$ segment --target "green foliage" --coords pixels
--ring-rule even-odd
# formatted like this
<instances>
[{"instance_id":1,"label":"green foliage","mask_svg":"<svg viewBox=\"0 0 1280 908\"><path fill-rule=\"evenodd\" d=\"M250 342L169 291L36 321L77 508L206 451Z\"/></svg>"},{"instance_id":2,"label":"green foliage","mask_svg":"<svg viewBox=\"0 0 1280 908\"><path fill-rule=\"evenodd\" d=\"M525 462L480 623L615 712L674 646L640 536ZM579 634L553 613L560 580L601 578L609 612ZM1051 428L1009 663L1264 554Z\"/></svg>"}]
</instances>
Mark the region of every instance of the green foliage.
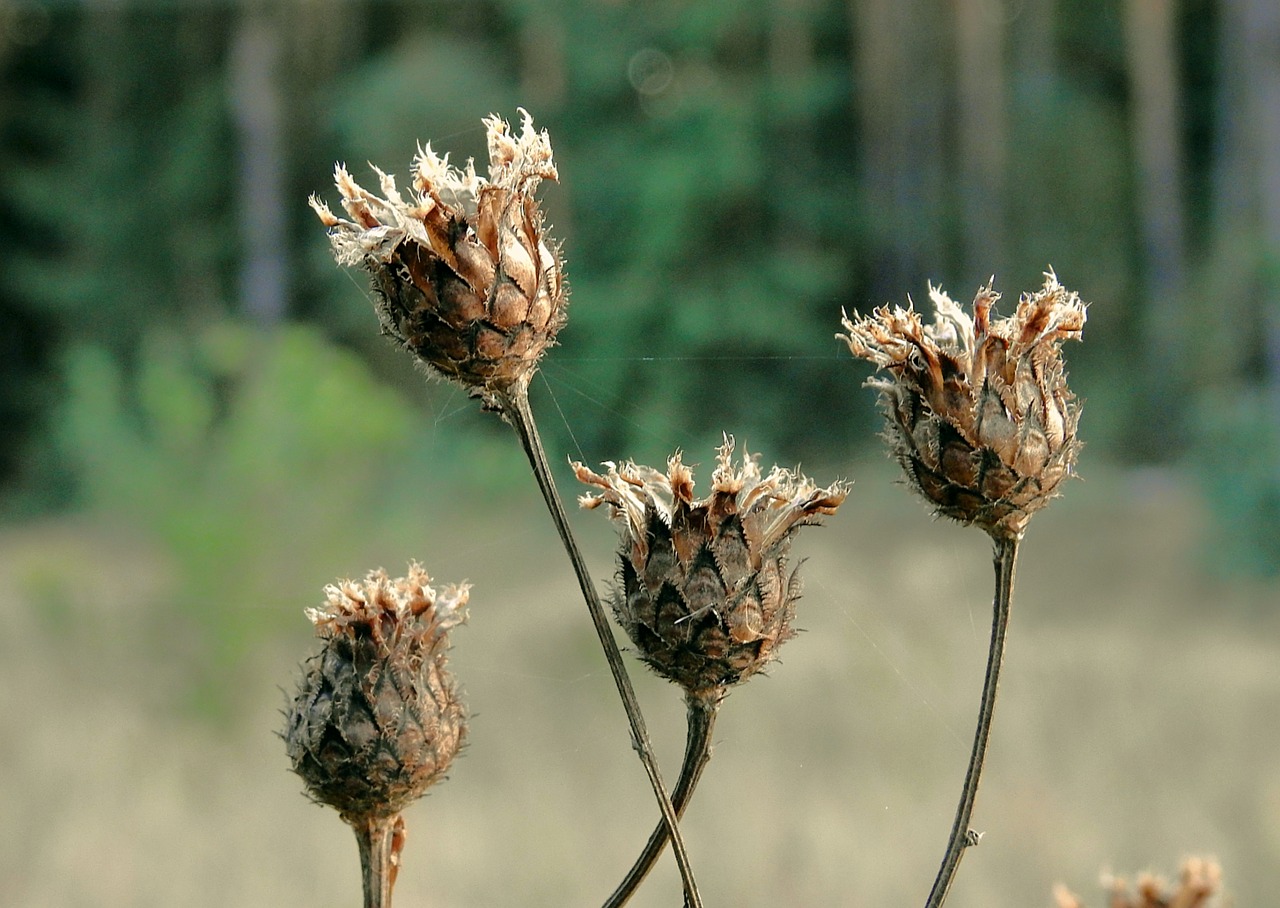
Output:
<instances>
[{"instance_id":1,"label":"green foliage","mask_svg":"<svg viewBox=\"0 0 1280 908\"><path fill-rule=\"evenodd\" d=\"M211 64L220 24L205 17L145 16L122 6L115 15L76 15L70 8L50 12L43 42L21 50L7 47L0 32L0 250L0 329L15 349L1 369L20 364L12 381L5 375L4 423L13 430L0 439L0 460L15 460L19 469L0 468L0 480L13 485L26 480L25 494L39 505L59 497L33 484L57 485L64 470L50 456L48 415L59 352L86 339L128 356L149 325L220 310L236 237L228 203L234 197L231 147L220 72Z\"/></svg>"},{"instance_id":2,"label":"green foliage","mask_svg":"<svg viewBox=\"0 0 1280 908\"><path fill-rule=\"evenodd\" d=\"M330 115L339 146L335 153L350 157L356 178L367 160L400 177L402 186L409 183L410 164L417 145L431 142L438 152L451 152L453 163L460 164L468 157L487 160L480 117L497 110L512 118L518 98L502 63L483 42L412 31L405 38L365 62L355 73L335 88Z\"/></svg>"},{"instance_id":3,"label":"green foliage","mask_svg":"<svg viewBox=\"0 0 1280 908\"><path fill-rule=\"evenodd\" d=\"M146 334L132 369L126 370L100 345L79 344L66 355L67 395L58 426L58 448L75 471L86 506L156 539L174 560L178 585L165 609L198 627L209 679L221 678L263 634L282 626L296 629L301 607L298 589L317 591L339 571L361 573L374 564L361 559L390 537L408 538L417 518L414 497L396 488L415 437L416 414L398 394L375 380L355 356L328 343L316 329L291 325L266 333L229 323L217 323L190 334L159 330ZM196 692L212 706L225 705L230 692L209 686Z\"/></svg>"},{"instance_id":4,"label":"green foliage","mask_svg":"<svg viewBox=\"0 0 1280 908\"><path fill-rule=\"evenodd\" d=\"M692 8L668 4L645 10L627 6L587 5L561 17L569 79L549 118L565 185L547 191L553 213L562 192L571 208L563 236L573 291L570 323L544 369L586 458L665 457L674 447L705 448L727 430L776 457L810 457L847 450L850 427L857 426L856 383L831 338L841 302L850 297L849 258L841 237L853 222L852 185L844 147L819 143L821 124L847 119L846 70L826 67L793 83L771 75L766 62L774 13L769 4L745 1ZM795 168L802 162L821 169L821 179L808 179ZM797 396L808 404L797 413Z\"/></svg>"},{"instance_id":5,"label":"green foliage","mask_svg":"<svg viewBox=\"0 0 1280 908\"><path fill-rule=\"evenodd\" d=\"M184 23L165 17L144 28L129 28L127 20L112 23L106 32L94 33L90 24L79 37L93 48L76 73L83 80L75 107L54 107L43 130L50 140L50 153L29 162L8 187L13 205L44 223L43 242L13 249L5 277L24 304L64 332L69 343L88 338L128 351L148 325L176 316L221 308L222 289L236 236L227 200L234 198L233 173L224 163L232 154L221 80L216 72L198 68L199 59L181 57L175 45ZM156 78L157 66L169 69L170 78Z\"/></svg>"},{"instance_id":6,"label":"green foliage","mask_svg":"<svg viewBox=\"0 0 1280 908\"><path fill-rule=\"evenodd\" d=\"M1260 389L1239 388L1230 393L1205 393L1196 416L1199 435L1194 454L1215 526L1208 552L1214 567L1225 574L1243 573L1258 576L1280 577L1280 426L1275 419L1276 398Z\"/></svg>"},{"instance_id":7,"label":"green foliage","mask_svg":"<svg viewBox=\"0 0 1280 908\"><path fill-rule=\"evenodd\" d=\"M993 270L1007 302L1049 265L1093 304L1085 342L1069 352L1073 387L1085 398L1090 457L1175 458L1193 421L1180 411L1159 424L1142 418L1152 384L1131 374L1147 357L1153 309L1166 301L1145 299L1132 133L1134 106L1122 19L1102 0L1049 10L1029 7L1002 24L1007 52L998 83L1007 114L1003 263L960 265L972 224L963 223L962 89L955 65L958 9L934 0L900 16L873 17L863 5L826 0L788 5L756 0L703 4L507 0L427 5L397 2L328 6L303 23L276 11L284 184L292 202L279 254L291 266L289 312L350 345L391 381L405 381L374 331L364 276L337 268L303 199L312 190L328 197L332 161L346 160L359 177L370 160L403 177L419 140L461 159L484 156L481 116L526 106L552 135L563 182L543 189L553 236L563 241L573 295L569 321L535 388L544 424L550 447L591 461L624 457L659 460L677 446L704 451L726 430L778 461L841 460L875 446L873 396L858 386L865 373L833 341L839 312L922 295L928 277L962 298ZM241 8L119 5L114 7L57 6L33 45L0 44L0 380L3 384L0 481L26 480L30 502L65 504L82 462L65 463L68 446L50 444L59 355L90 364L85 343L125 364L118 388L137 430L145 362L157 369L166 344L156 330L249 308L234 297L243 222L257 213L243 191L233 96ZM1224 80L1243 66L1222 43L1229 9L1196 1L1178 13L1186 144L1192 275L1264 243L1257 224L1226 223L1209 187L1256 193L1242 155L1230 155L1234 99ZM1251 276L1205 295L1224 316L1208 327L1183 326L1180 355L1204 385L1275 384L1275 376L1218 363L1254 361L1260 295ZM205 456L201 433L222 432L229 378L205 375L169 427L166 457ZM860 53L901 46L910 59L899 85L867 85ZM447 426L455 444L490 456L494 425L466 415ZM871 148L903 151L889 194L872 192ZM455 397L413 389L414 401L458 414ZM870 99L886 117L865 117Z\"/></svg>"}]
</instances>

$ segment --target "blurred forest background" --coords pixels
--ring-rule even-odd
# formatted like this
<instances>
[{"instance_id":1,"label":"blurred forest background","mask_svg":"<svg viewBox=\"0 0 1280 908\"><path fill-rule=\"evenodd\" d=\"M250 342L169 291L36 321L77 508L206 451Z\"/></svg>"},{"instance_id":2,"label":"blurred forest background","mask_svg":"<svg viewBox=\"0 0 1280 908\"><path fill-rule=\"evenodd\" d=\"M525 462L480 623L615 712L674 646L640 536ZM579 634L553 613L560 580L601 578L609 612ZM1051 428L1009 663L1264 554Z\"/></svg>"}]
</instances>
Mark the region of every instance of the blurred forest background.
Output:
<instances>
[{"instance_id":1,"label":"blurred forest background","mask_svg":"<svg viewBox=\"0 0 1280 908\"><path fill-rule=\"evenodd\" d=\"M1280 447L1280 70L1274 2L1082 2L741 0L721 3L519 2L47 3L7 0L0 7L0 177L4 408L0 467L9 513L64 507L105 493L104 481L228 456L219 442L245 418L249 362L283 371L267 394L323 370L287 359L300 342L345 365L331 382L398 369L374 331L361 279L335 268L305 197L329 197L334 160L406 172L417 141L483 160L481 115L527 107L552 135L564 182L543 192L573 280L573 319L544 379L566 419L551 425L590 461L623 456L652 459L735 432L784 461L837 462L870 445L874 417L832 335L840 312L924 295L930 280L964 300L992 273L1009 304L1049 267L1093 305L1085 344L1069 352L1075 388L1089 402L1085 425L1093 459L1193 469L1222 516L1224 555L1261 571L1280 565ZM395 376L390 422L453 395ZM462 430L481 447L501 430L481 421ZM129 456L137 445L162 464Z\"/></svg>"},{"instance_id":2,"label":"blurred forest background","mask_svg":"<svg viewBox=\"0 0 1280 908\"><path fill-rule=\"evenodd\" d=\"M967 667L923 656L946 642L892 630L892 610L861 611L845 658L890 670L866 683L895 689L960 756L938 757L936 816L867 866L867 905L919 902L946 832L984 649L981 605L989 591L981 539L950 555L955 530L934 526L889 482L865 371L834 339L840 313L926 296L930 280L964 302L993 273L1006 310L1050 268L1091 305L1083 343L1065 349L1088 447L1049 551L1073 551L1089 582L1044 567L1075 624L1042 628L1041 664L1126 600L1136 616L1080 683L1127 664L1134 647L1215 645L1225 661L1271 668L1188 682L1184 648L1149 650L1131 679L1167 724L1129 729L1137 767L1143 738L1175 751L1185 731L1254 748L1225 770L1246 781L1170 826L1205 824L1245 896L1280 862L1280 777L1265 768L1279 742L1237 710L1275 719L1280 549L1280 5L1273 0L650 0L243 0L0 0L0 567L6 719L25 722L33 697L104 743L153 733L152 748L98 757L129 762L198 741L203 757L173 756L176 788L150 791L157 801L204 804L194 774L235 768L222 797L296 806L298 823L345 835L295 794L277 743L257 740L309 632L299 614L330 578L419 557L444 581L470 576L480 611L488 581L518 600L537 597L499 574L514 545L538 595L572 599L511 433L450 386L425 382L378 334L363 275L338 269L306 196L334 200L333 162L367 179L366 160L405 176L417 142L484 161L482 116L526 107L550 133L562 181L541 191L573 285L569 321L532 391L555 459L662 461L677 446L705 465L723 430L774 461L859 481L827 554L845 561L817 599L898 557L876 526L937 569L904 599L887 579L884 596L908 617L944 589L973 603L962 618ZM202 888L167 889L141 851L86 830L85 798L33 781L74 746L51 730L33 741L0 741L1 794L0 815L44 816L31 791L52 797L66 825L54 839L12 837L0 867L0 902L17 905L197 904ZM1053 874L1071 872L1077 890L1106 859L1173 863L1195 838L1155 854L1139 848L1152 834L1116 823L1138 850L1096 854L1075 815L1076 836L1041 833L1046 852L965 896L962 870L956 904L1044 904ZM310 866L297 843L289 866L253 867L270 885L242 888L242 904L351 904L356 856L343 839L331 861L349 871L331 891L291 886ZM579 613L556 602L557 635L606 723L619 721ZM598 898L632 849L625 834L609 861L544 856L562 878L604 868L590 892L536 897L529 867L509 877L548 906ZM112 775L124 811L154 849L162 828L214 823L208 812L136 812L135 786ZM1040 705L1102 749L1115 730L1096 717L1105 688L1084 700ZM848 904L826 890L785 889L724 904ZM63 862L68 839L102 857L84 891ZM1229 725L1197 727L1158 691L1177 691ZM221 886L251 859L235 853L190 875ZM639 784L619 809L637 840L649 812ZM477 697L506 675L495 655L464 683ZM618 774L640 782L619 727L608 726ZM597 758L573 749L564 759L612 791ZM579 684L530 663L553 700ZM451 904L500 904L468 878ZM919 843L919 868L874 883ZM598 575L609 576L609 533L596 532ZM827 879L788 851L794 881ZM511 848L561 841L521 827ZM510 634L552 634L524 617L504 623ZM453 853L432 873L460 877L467 861ZM840 764L837 733L810 761ZM454 775L483 774L486 757L471 753ZM866 837L856 815L830 841ZM1058 761L1044 771L1066 787L1071 773ZM932 712L957 687L953 718ZM1206 767L1222 752L1196 744ZM201 849L229 839L205 830ZM788 741L827 733L786 729ZM813 684L850 683L818 671ZM110 708L74 696L86 688Z\"/></svg>"}]
</instances>

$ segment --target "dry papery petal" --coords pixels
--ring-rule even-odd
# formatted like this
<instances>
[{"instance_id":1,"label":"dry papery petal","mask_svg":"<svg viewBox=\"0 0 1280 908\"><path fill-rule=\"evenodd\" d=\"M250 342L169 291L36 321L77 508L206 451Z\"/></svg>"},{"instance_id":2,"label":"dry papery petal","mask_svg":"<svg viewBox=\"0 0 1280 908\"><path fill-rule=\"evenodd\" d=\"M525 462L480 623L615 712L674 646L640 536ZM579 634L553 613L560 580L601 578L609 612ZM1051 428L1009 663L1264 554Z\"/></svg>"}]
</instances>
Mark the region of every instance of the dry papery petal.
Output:
<instances>
[{"instance_id":1,"label":"dry papery petal","mask_svg":"<svg viewBox=\"0 0 1280 908\"><path fill-rule=\"evenodd\" d=\"M391 579L382 568L368 572L363 584L347 579L325 587L326 604L321 608L307 608L306 613L322 639L365 631L376 641L390 646L400 637L415 635L415 644L433 647L452 628L465 621L471 585L465 583L448 585L438 592L430 584L430 577L420 564L412 562L406 576Z\"/></svg>"},{"instance_id":2,"label":"dry papery petal","mask_svg":"<svg viewBox=\"0 0 1280 908\"><path fill-rule=\"evenodd\" d=\"M541 181L558 179L548 133L534 129L531 116L523 110L519 136L497 115L485 119L489 154L488 178L478 176L471 160L460 170L426 144L419 147L413 166L412 189L402 195L393 176L371 165L379 183L380 196L361 187L341 164L335 168L335 182L348 218L340 218L313 195L311 205L328 230L335 257L341 265L360 265L370 272L384 329L437 375L460 383L493 407L497 395L523 389L564 322L568 291L556 245L545 236L542 213L535 195Z\"/></svg>"},{"instance_id":3,"label":"dry papery petal","mask_svg":"<svg viewBox=\"0 0 1280 908\"><path fill-rule=\"evenodd\" d=\"M847 495L848 485L840 481L822 489L801 474L776 467L762 474L756 455L745 454L737 466L733 462L734 441L727 437L719 452L708 497L695 499L693 474L678 452L669 459L665 472L633 463L606 463L606 473L599 474L578 463L573 464L578 479L597 490L578 499L584 508L609 507L618 522L620 534L619 573L612 606L619 621L650 667L696 696L714 696L762 669L776 654L777 648L794 634L791 624L800 589L797 575L786 571L791 539L796 530L836 511Z\"/></svg>"},{"instance_id":4,"label":"dry papery petal","mask_svg":"<svg viewBox=\"0 0 1280 908\"><path fill-rule=\"evenodd\" d=\"M866 382L878 390L887 419L886 437L911 486L946 517L978 525L996 537L1020 536L1032 514L1058 495L1061 482L1071 475L1080 446L1076 433L1080 409L1066 382L1060 343L1081 337L1087 306L1049 271L1041 290L1022 295L1012 316L993 319L993 308L1000 297L990 282L976 293L971 315L938 288L928 288L936 312L934 323L926 325L909 300L907 308L884 306L859 319L842 318L847 334L838 334L855 356L870 361L886 374Z\"/></svg>"}]
</instances>

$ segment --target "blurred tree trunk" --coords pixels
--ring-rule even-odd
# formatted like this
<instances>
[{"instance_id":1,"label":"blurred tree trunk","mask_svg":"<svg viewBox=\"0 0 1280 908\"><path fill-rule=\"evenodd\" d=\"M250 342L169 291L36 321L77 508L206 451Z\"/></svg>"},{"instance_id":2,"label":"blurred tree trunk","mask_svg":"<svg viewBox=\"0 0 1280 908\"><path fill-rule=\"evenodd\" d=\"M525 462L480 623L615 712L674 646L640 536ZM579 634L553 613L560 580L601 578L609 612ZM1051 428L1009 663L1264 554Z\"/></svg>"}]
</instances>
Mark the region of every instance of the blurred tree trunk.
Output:
<instances>
[{"instance_id":1,"label":"blurred tree trunk","mask_svg":"<svg viewBox=\"0 0 1280 908\"><path fill-rule=\"evenodd\" d=\"M1125 7L1125 30L1131 102L1130 115L1136 165L1137 207L1145 284L1143 324L1147 406L1165 425L1155 427L1162 432L1175 432L1179 421L1177 402L1184 400L1188 379L1184 354L1189 324L1185 311L1186 243L1182 141L1181 96L1176 40L1175 0L1127 0ZM1151 442L1163 445L1159 437Z\"/></svg>"},{"instance_id":2,"label":"blurred tree trunk","mask_svg":"<svg viewBox=\"0 0 1280 908\"><path fill-rule=\"evenodd\" d=\"M958 103L959 111L959 185L964 277L977 282L1006 268L1005 229L1006 217L1005 194L1006 151L1008 140L1004 26L1001 0L954 0Z\"/></svg>"},{"instance_id":3,"label":"blurred tree trunk","mask_svg":"<svg viewBox=\"0 0 1280 908\"><path fill-rule=\"evenodd\" d=\"M1176 304L1185 284L1185 250L1184 169L1174 0L1127 0L1126 11L1127 58L1131 91L1131 119L1138 173L1139 213L1149 293L1162 310ZM1158 349L1165 345L1159 337L1150 338Z\"/></svg>"},{"instance_id":4,"label":"blurred tree trunk","mask_svg":"<svg viewBox=\"0 0 1280 908\"><path fill-rule=\"evenodd\" d=\"M1058 0L1036 0L1025 5L1014 22L1013 50L1019 75L1018 81L1027 87L1033 100L1043 96L1050 91L1057 76L1057 56L1055 36L1055 20Z\"/></svg>"},{"instance_id":5,"label":"blurred tree trunk","mask_svg":"<svg viewBox=\"0 0 1280 908\"><path fill-rule=\"evenodd\" d=\"M1209 357L1219 380L1223 371L1234 366L1235 380L1256 380L1257 370L1250 376L1250 366L1259 363L1271 400L1273 418L1280 423L1280 53L1280 6L1272 0L1241 0L1221 6L1220 58L1222 63L1218 141L1215 155L1213 268L1232 273L1216 275L1214 283L1227 289L1220 301L1221 313L1214 326L1218 335Z\"/></svg>"},{"instance_id":6,"label":"blurred tree trunk","mask_svg":"<svg viewBox=\"0 0 1280 908\"><path fill-rule=\"evenodd\" d=\"M284 114L286 99L280 75L282 51L280 12L273 4L249 3L242 9L233 35L229 58L231 106L238 135L238 185L240 204L241 253L238 296L241 310L255 321L268 325L283 319L286 310L289 255L285 194Z\"/></svg>"},{"instance_id":7,"label":"blurred tree trunk","mask_svg":"<svg viewBox=\"0 0 1280 908\"><path fill-rule=\"evenodd\" d=\"M1185 435L1183 422L1189 377L1186 369L1187 319L1185 313L1185 220L1183 198L1184 179L1174 0L1126 0L1124 21L1130 96L1130 125L1136 166L1137 216L1140 231L1144 288L1140 321L1143 338L1143 406L1148 418L1136 442L1146 457L1159 458L1174 450Z\"/></svg>"},{"instance_id":8,"label":"blurred tree trunk","mask_svg":"<svg viewBox=\"0 0 1280 908\"><path fill-rule=\"evenodd\" d=\"M1254 144L1258 151L1257 178L1262 249L1262 272L1259 321L1263 323L1265 371L1275 424L1280 426L1280 4L1272 0L1249 0L1240 4L1247 19L1246 26L1245 65L1247 69L1247 84L1252 90L1250 121L1255 131Z\"/></svg>"},{"instance_id":9,"label":"blurred tree trunk","mask_svg":"<svg viewBox=\"0 0 1280 908\"><path fill-rule=\"evenodd\" d=\"M921 290L927 279L938 279L948 267L944 257L945 192L942 125L945 96L941 61L949 50L943 43L941 10L937 2L904 3L899 0L850 0L848 7L855 41L855 89L862 160L862 179L866 194L863 206L869 220L871 286L875 302L901 300L906 292Z\"/></svg>"},{"instance_id":10,"label":"blurred tree trunk","mask_svg":"<svg viewBox=\"0 0 1280 908\"><path fill-rule=\"evenodd\" d=\"M314 235L314 220L305 205L306 190L317 188L309 176L317 159L327 170L332 154L328 109L321 106L319 87L329 84L337 72L360 58L366 43L360 24L363 4L336 0L248 0L241 8L232 31L228 63L230 106L237 135L240 250L238 292L239 310L258 323L272 324L288 314L297 249L291 227L301 217L308 233Z\"/></svg>"},{"instance_id":11,"label":"blurred tree trunk","mask_svg":"<svg viewBox=\"0 0 1280 908\"><path fill-rule=\"evenodd\" d=\"M780 181L772 194L778 197L778 215L772 219L772 241L784 256L789 248L807 248L815 241L816 232L811 210L798 201L805 196L804 182L813 180L818 170L810 92L814 76L815 52L812 19L812 0L779 0L773 7L768 41L771 93L775 109L767 112L776 129L770 141L775 153L786 164L778 170Z\"/></svg>"}]
</instances>

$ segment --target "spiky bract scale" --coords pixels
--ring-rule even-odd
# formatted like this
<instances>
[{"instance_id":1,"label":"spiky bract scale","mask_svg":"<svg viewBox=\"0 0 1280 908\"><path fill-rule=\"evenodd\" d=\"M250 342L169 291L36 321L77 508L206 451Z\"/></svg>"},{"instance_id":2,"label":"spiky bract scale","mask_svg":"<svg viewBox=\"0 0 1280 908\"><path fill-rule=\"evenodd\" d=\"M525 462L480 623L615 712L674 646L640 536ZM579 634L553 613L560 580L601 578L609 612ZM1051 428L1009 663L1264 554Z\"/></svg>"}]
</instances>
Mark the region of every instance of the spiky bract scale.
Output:
<instances>
[{"instance_id":1,"label":"spiky bract scale","mask_svg":"<svg viewBox=\"0 0 1280 908\"><path fill-rule=\"evenodd\" d=\"M291 762L314 798L335 808L350 822L394 816L444 775L466 738L466 713L446 660L449 630L465 620L469 589L465 584L434 591L424 570L414 563L405 578L390 579L382 570L371 572L363 583L344 581L326 588L327 605L307 611L324 646L304 664L303 676L288 714L284 737Z\"/></svg>"},{"instance_id":2,"label":"spiky bract scale","mask_svg":"<svg viewBox=\"0 0 1280 908\"><path fill-rule=\"evenodd\" d=\"M585 508L609 505L620 526L619 581L612 604L619 621L648 664L659 674L681 685L692 696L715 696L762 669L775 657L778 647L795 633L791 626L800 587L796 573L786 571L791 541L796 529L835 512L848 493L844 482L821 489L802 476L776 467L763 476L756 457L744 455L738 468L732 464L733 442L729 438L720 449L709 498L693 498L693 475L678 453L668 461L666 473L633 463L609 464L606 474L598 474L575 462L574 470L581 481L600 490L579 499Z\"/></svg>"},{"instance_id":3,"label":"spiky bract scale","mask_svg":"<svg viewBox=\"0 0 1280 908\"><path fill-rule=\"evenodd\" d=\"M543 217L534 193L543 179L558 179L548 135L534 130L531 117L525 111L519 137L497 115L487 118L489 178L478 177L471 162L460 171L426 145L415 158L413 188L406 200L397 188L394 177L376 168L382 197L359 186L341 164L335 170L335 181L350 220L336 217L323 202L312 196L311 205L327 228L335 256L342 265L361 265L370 272L384 329L435 373L465 386L493 407L497 396L524 387L564 322L568 291L558 251L544 235Z\"/></svg>"},{"instance_id":4,"label":"spiky bract scale","mask_svg":"<svg viewBox=\"0 0 1280 908\"><path fill-rule=\"evenodd\" d=\"M866 382L879 391L887 419L886 436L912 487L935 506L938 514L979 526L998 538L1021 535L1031 515L1057 496L1061 481L1070 476L1080 447L1076 434L1080 407L1066 383L1060 343L1081 337L1087 307L1049 272L1041 291L1023 294L1012 317L992 320L990 310L999 297L990 284L978 291L971 316L939 289L929 287L937 318L927 326L913 307L879 307L869 316L842 320L848 334L840 335L855 356L872 361L888 375Z\"/></svg>"}]
</instances>

